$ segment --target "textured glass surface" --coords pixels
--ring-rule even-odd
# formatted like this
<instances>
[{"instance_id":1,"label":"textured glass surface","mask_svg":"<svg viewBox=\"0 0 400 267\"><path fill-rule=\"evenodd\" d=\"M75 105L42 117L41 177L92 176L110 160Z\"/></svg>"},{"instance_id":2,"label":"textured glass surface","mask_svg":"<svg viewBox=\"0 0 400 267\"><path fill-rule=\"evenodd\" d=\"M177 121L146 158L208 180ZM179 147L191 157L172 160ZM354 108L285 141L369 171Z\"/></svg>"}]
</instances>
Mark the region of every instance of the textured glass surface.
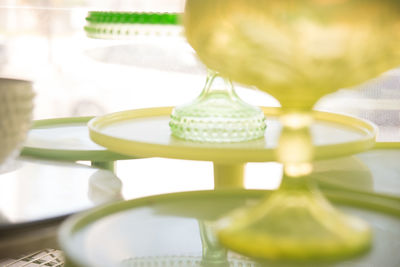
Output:
<instances>
[{"instance_id":1,"label":"textured glass surface","mask_svg":"<svg viewBox=\"0 0 400 267\"><path fill-rule=\"evenodd\" d=\"M351 215L345 214L333 207L314 186L304 186L301 181L289 181L296 178L284 177L284 185L261 202L250 208L236 210L231 214L223 219L219 223L220 230L218 234L221 242L227 244L229 248L249 256L266 258L279 261L283 259L295 261L320 260L335 260L359 254L370 247L372 236L371 229L366 222Z\"/></svg>"},{"instance_id":2,"label":"textured glass surface","mask_svg":"<svg viewBox=\"0 0 400 267\"><path fill-rule=\"evenodd\" d=\"M111 12L91 11L86 18L87 24L84 28L88 37L108 39L128 39L139 35L148 36L152 35L159 36L180 35L181 31L180 22L180 14L176 13L131 12L116 12L118 11Z\"/></svg>"},{"instance_id":3,"label":"textured glass surface","mask_svg":"<svg viewBox=\"0 0 400 267\"><path fill-rule=\"evenodd\" d=\"M176 107L171 114L171 120L169 124L173 135L180 138L193 141L212 142L236 142L252 140L263 137L266 127L264 115L260 108L252 106L242 101L236 94L230 81L219 76L217 73L210 71L204 88L200 96L191 103L181 106Z\"/></svg>"},{"instance_id":4,"label":"textured glass surface","mask_svg":"<svg viewBox=\"0 0 400 267\"><path fill-rule=\"evenodd\" d=\"M23 80L17 80L2 78L0 78L0 173L7 170L7 165L12 165L12 161L18 156L21 149L26 138L27 133L31 125L33 109L33 102L34 94L31 82Z\"/></svg>"},{"instance_id":5,"label":"textured glass surface","mask_svg":"<svg viewBox=\"0 0 400 267\"><path fill-rule=\"evenodd\" d=\"M91 11L87 17L86 20L91 23L125 23L132 24L136 23L141 24L178 24L179 18L179 14L173 13L157 13L135 12L109 12Z\"/></svg>"},{"instance_id":6,"label":"textured glass surface","mask_svg":"<svg viewBox=\"0 0 400 267\"><path fill-rule=\"evenodd\" d=\"M302 1L214 0L193 1L188 0L185 12L185 32L188 40L204 63L209 67L234 80L246 84L253 85L277 98L284 108L310 108L322 96L342 88L347 88L364 82L379 75L383 72L400 65L400 51L398 47L400 39L400 2L396 0L306 0Z\"/></svg>"}]
</instances>

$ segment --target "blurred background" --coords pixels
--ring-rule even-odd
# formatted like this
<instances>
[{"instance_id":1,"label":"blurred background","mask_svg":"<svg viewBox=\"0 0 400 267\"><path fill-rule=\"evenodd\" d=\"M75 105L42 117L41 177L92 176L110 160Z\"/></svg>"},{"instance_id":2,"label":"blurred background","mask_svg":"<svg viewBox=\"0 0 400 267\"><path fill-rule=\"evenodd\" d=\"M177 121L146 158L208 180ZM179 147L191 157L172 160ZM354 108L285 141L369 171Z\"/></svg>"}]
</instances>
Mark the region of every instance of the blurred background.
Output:
<instances>
[{"instance_id":1,"label":"blurred background","mask_svg":"<svg viewBox=\"0 0 400 267\"><path fill-rule=\"evenodd\" d=\"M167 37L158 37L152 34L135 36L130 40L91 39L86 36L84 28L88 11L170 12L182 13L184 8L184 0L123 0L119 1L77 0L70 1L56 0L0 0L0 77L27 79L34 82L35 98L34 119L79 116L94 116L122 110L162 106L173 106L190 102L200 93L204 85L206 76L205 67L198 61L182 35L174 34ZM213 168L211 162L201 162L152 158L150 159L127 160L117 162L117 176L123 180L124 194L137 197L162 193L213 188ZM247 168L248 176L254 178L247 181L249 187L278 187L281 165L274 163L265 164L252 164ZM278 101L263 93L237 85L237 92L244 100L255 105L278 106ZM276 179L264 179L264 169L272 166L276 171ZM169 30L161 26L150 28L153 32Z\"/></svg>"},{"instance_id":2,"label":"blurred background","mask_svg":"<svg viewBox=\"0 0 400 267\"><path fill-rule=\"evenodd\" d=\"M182 35L172 35L168 37L161 37L136 35L132 40L89 39L84 32L85 18L90 11L183 12L185 0L0 0L0 76L33 80L36 94L35 102L34 119L79 116L94 116L122 110L150 107L179 105L191 101L200 93L205 81L205 68L197 59ZM317 105L317 109L350 114L373 121L380 129L378 141L400 141L400 70L392 70L375 80L359 86L356 90L340 90L336 93L322 99ZM212 188L212 164L208 162L195 162L153 158L118 162L117 175L121 177L132 176L131 184L124 187L135 191L136 196L184 190ZM265 179L262 168L274 168L279 177L281 165L274 163L249 164L246 171L252 173L246 182L249 188L274 188L280 183L275 179ZM278 102L267 94L237 85L236 89L240 97L252 105L279 106ZM159 179L167 175L169 179ZM163 31L162 27L154 31ZM140 181L140 188L135 186ZM157 164L158 168L151 168Z\"/></svg>"}]
</instances>

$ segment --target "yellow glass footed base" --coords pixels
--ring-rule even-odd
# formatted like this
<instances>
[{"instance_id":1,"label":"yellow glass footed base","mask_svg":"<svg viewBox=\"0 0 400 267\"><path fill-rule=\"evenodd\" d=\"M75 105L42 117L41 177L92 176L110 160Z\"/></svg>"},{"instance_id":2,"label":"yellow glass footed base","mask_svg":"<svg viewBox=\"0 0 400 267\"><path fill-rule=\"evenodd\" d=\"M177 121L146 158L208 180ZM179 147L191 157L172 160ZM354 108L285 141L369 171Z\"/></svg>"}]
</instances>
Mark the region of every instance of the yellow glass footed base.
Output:
<instances>
[{"instance_id":1,"label":"yellow glass footed base","mask_svg":"<svg viewBox=\"0 0 400 267\"><path fill-rule=\"evenodd\" d=\"M340 212L329 203L316 188L309 185L301 185L297 187L286 188L285 186L273 193L261 202L249 208L242 208L217 222L218 236L221 243L229 249L251 257L267 260L302 261L338 260L359 254L370 247L372 240L372 233L368 224L359 219Z\"/></svg>"}]
</instances>

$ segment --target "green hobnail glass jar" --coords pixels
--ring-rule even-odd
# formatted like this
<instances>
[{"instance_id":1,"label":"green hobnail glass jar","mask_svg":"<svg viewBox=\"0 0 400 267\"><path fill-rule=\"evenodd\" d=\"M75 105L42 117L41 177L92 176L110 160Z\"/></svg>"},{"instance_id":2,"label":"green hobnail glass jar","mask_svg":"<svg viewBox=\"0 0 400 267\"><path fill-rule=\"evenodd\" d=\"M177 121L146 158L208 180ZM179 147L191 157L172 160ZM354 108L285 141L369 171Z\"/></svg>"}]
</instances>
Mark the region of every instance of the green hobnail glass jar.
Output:
<instances>
[{"instance_id":1,"label":"green hobnail glass jar","mask_svg":"<svg viewBox=\"0 0 400 267\"><path fill-rule=\"evenodd\" d=\"M215 71L209 70L205 85L199 96L193 101L188 104L176 107L171 114L171 118L170 125L173 136L187 140L205 142L218 142L222 143L231 142L239 142L262 138L266 128L265 118L261 109L246 103L235 93L233 85L231 81L221 76Z\"/></svg>"}]
</instances>

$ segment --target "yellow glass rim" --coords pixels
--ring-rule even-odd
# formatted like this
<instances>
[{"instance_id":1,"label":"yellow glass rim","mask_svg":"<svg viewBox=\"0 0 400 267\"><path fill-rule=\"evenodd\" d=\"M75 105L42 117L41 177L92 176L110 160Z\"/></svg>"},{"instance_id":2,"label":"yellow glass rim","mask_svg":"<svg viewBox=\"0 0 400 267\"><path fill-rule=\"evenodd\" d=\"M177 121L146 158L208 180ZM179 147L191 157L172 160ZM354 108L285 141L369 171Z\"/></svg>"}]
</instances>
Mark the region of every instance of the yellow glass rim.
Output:
<instances>
[{"instance_id":1,"label":"yellow glass rim","mask_svg":"<svg viewBox=\"0 0 400 267\"><path fill-rule=\"evenodd\" d=\"M127 120L145 119L150 119L159 116L169 116L171 114L173 107L158 107L123 111L97 117L89 121L88 126L91 139L95 142L115 152L136 157L158 157L193 160L210 161L226 164L242 162L263 162L276 161L275 148L270 148L251 146L249 142L236 143L232 144L219 144L199 143L179 141L175 144L167 144L151 142L144 142L140 140L132 140L118 137L104 132L103 129L112 124L123 122ZM373 124L368 121L345 115L316 111L312 111L312 115L317 120L338 125L359 133L360 137L353 141L334 144L319 145L315 147L315 158L320 159L344 156L353 154L368 150L374 146L377 129ZM279 117L282 113L282 108L262 107L262 109L267 118L274 117Z\"/></svg>"}]
</instances>

